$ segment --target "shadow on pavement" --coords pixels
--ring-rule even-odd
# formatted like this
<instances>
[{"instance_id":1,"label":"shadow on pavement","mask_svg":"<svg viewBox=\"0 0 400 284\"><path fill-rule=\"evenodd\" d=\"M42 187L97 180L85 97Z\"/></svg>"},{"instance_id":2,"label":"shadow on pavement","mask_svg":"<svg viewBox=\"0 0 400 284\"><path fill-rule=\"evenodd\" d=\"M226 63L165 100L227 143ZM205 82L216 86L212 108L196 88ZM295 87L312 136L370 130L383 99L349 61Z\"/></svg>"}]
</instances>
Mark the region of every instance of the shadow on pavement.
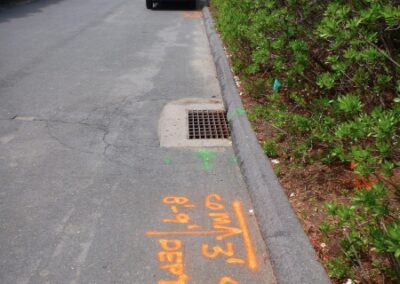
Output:
<instances>
[{"instance_id":1,"label":"shadow on pavement","mask_svg":"<svg viewBox=\"0 0 400 284\"><path fill-rule=\"evenodd\" d=\"M57 4L65 0L24 0L18 1L4 0L0 0L0 22L6 22L14 18L21 18L30 16L31 14L40 13L45 6Z\"/></svg>"},{"instance_id":2,"label":"shadow on pavement","mask_svg":"<svg viewBox=\"0 0 400 284\"><path fill-rule=\"evenodd\" d=\"M168 10L175 11L192 11L201 10L206 4L206 0L196 0L196 3L194 4L190 1L185 2L179 1L172 1L170 0L166 1L160 0L160 2L156 4L155 5L153 9L155 11L159 10L160 11L164 11ZM142 1L145 2L144 0Z\"/></svg>"}]
</instances>

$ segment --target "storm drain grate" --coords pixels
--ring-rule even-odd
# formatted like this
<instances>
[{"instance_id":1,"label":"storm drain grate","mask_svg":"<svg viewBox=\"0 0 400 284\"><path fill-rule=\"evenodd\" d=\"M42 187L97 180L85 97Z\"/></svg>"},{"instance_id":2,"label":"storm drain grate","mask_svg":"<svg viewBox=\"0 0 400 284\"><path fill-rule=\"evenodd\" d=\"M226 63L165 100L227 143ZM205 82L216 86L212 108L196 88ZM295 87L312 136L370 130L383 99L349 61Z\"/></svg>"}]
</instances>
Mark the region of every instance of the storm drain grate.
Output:
<instances>
[{"instance_id":1,"label":"storm drain grate","mask_svg":"<svg viewBox=\"0 0 400 284\"><path fill-rule=\"evenodd\" d=\"M228 125L226 112L223 110L188 110L189 139L225 139L229 138L230 134Z\"/></svg>"}]
</instances>

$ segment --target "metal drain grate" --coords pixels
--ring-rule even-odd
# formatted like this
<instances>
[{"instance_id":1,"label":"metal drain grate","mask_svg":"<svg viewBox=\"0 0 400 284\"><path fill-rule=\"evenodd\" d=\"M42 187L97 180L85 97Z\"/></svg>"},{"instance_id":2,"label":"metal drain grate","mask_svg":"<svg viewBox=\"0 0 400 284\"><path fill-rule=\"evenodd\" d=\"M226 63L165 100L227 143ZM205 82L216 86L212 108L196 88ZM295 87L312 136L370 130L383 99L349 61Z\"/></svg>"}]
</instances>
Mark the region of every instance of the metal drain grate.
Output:
<instances>
[{"instance_id":1,"label":"metal drain grate","mask_svg":"<svg viewBox=\"0 0 400 284\"><path fill-rule=\"evenodd\" d=\"M230 134L228 125L226 112L223 110L189 110L188 115L189 135L189 139L225 139L229 138Z\"/></svg>"}]
</instances>

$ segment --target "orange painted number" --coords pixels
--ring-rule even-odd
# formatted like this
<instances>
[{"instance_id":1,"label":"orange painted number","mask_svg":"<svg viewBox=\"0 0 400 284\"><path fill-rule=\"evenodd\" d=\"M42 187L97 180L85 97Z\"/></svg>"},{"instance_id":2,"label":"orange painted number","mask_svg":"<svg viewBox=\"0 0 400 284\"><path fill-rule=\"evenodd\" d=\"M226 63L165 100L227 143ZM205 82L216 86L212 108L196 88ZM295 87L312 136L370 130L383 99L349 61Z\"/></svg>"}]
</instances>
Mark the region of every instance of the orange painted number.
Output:
<instances>
[{"instance_id":1,"label":"orange painted number","mask_svg":"<svg viewBox=\"0 0 400 284\"><path fill-rule=\"evenodd\" d=\"M185 197L181 196L167 196L163 198L163 203L168 204L177 204L181 205L185 204L189 202L189 199Z\"/></svg>"},{"instance_id":2,"label":"orange painted number","mask_svg":"<svg viewBox=\"0 0 400 284\"><path fill-rule=\"evenodd\" d=\"M203 255L209 258L214 258L222 254L223 255L230 257L234 255L233 243L231 242L227 242L225 250L219 246L213 246L211 251L209 247L207 244L203 244L202 247L202 251Z\"/></svg>"},{"instance_id":3,"label":"orange painted number","mask_svg":"<svg viewBox=\"0 0 400 284\"><path fill-rule=\"evenodd\" d=\"M179 213L174 216L176 216L175 219L163 219L163 222L167 223L171 223L186 224L190 221L190 216L188 214L184 213Z\"/></svg>"}]
</instances>

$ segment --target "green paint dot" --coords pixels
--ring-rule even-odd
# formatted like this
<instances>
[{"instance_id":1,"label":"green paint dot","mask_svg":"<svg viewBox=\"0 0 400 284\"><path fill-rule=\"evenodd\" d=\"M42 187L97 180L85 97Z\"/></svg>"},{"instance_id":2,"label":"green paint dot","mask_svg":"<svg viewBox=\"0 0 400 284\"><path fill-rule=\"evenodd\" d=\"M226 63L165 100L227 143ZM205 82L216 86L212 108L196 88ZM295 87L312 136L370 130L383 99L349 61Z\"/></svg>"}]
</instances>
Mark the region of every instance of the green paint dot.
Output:
<instances>
[{"instance_id":1,"label":"green paint dot","mask_svg":"<svg viewBox=\"0 0 400 284\"><path fill-rule=\"evenodd\" d=\"M214 158L216 155L215 153L210 151L207 149L201 149L197 151L196 154L197 157L202 160L203 164L203 168L205 171L209 171L210 169L210 163Z\"/></svg>"},{"instance_id":2,"label":"green paint dot","mask_svg":"<svg viewBox=\"0 0 400 284\"><path fill-rule=\"evenodd\" d=\"M172 164L172 159L167 158L163 160L163 162L165 165L169 165Z\"/></svg>"},{"instance_id":3,"label":"green paint dot","mask_svg":"<svg viewBox=\"0 0 400 284\"><path fill-rule=\"evenodd\" d=\"M239 164L239 156L238 158L235 154L234 156L232 156L230 160L232 164Z\"/></svg>"},{"instance_id":4,"label":"green paint dot","mask_svg":"<svg viewBox=\"0 0 400 284\"><path fill-rule=\"evenodd\" d=\"M245 109L241 108L237 108L237 113L242 115L246 113Z\"/></svg>"},{"instance_id":5,"label":"green paint dot","mask_svg":"<svg viewBox=\"0 0 400 284\"><path fill-rule=\"evenodd\" d=\"M227 116L228 121L231 121L238 116L244 115L246 113L245 109L241 107L238 107L236 108L232 111L229 112L228 117Z\"/></svg>"}]
</instances>

